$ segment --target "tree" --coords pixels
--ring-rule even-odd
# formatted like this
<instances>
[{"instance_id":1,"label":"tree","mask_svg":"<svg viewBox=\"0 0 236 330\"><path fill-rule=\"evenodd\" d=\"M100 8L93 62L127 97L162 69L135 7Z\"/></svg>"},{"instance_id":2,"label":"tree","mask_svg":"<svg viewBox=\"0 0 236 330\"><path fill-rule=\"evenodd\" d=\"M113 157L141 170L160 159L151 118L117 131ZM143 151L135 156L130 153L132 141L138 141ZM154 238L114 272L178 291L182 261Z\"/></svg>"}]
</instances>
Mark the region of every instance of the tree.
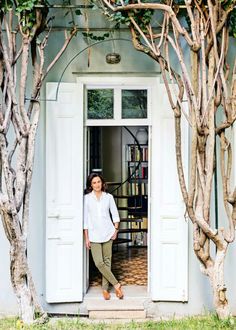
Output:
<instances>
[{"instance_id":1,"label":"tree","mask_svg":"<svg viewBox=\"0 0 236 330\"><path fill-rule=\"evenodd\" d=\"M45 77L66 49L72 38L76 33L75 25L69 32L65 32L65 40L57 54L46 67L44 59L45 50L47 46L50 30L50 18L47 22L48 9L46 0L8 0L0 2L0 94L1 98L0 111L0 208L4 230L10 245L10 270L12 286L17 297L20 309L20 315L25 323L32 323L37 312L43 320L46 316L38 300L27 259L27 245L30 191L33 169L35 141L40 112L40 90ZM26 95L31 95L30 99L26 100Z\"/></svg>"},{"instance_id":2,"label":"tree","mask_svg":"<svg viewBox=\"0 0 236 330\"><path fill-rule=\"evenodd\" d=\"M219 318L226 318L231 314L226 294L226 288L224 280L224 262L228 246L235 238L236 212L236 187L231 189L232 149L230 138L227 137L227 129L232 126L236 118L236 61L230 66L227 61L228 56L230 35L236 37L236 0L202 0L185 0L182 4L177 1L168 0L158 1L101 0L98 4L109 18L119 23L124 23L128 25L131 33L134 47L139 51L143 52L159 63L162 76L173 112L175 123L175 139L178 174L181 189L188 215L193 225L193 231L194 251L200 262L202 272L208 276L213 292L213 302ZM210 210L214 174L216 169L214 151L217 139L220 144L220 164L224 205L226 217L221 221L225 227L216 228ZM181 134L181 120L187 120L191 129L190 143L191 147L189 188L186 185L186 179L182 163ZM185 113L183 105L184 98L187 99L189 112ZM179 73L175 63L176 59L179 66ZM188 62L191 62L191 70L188 69Z\"/></svg>"}]
</instances>

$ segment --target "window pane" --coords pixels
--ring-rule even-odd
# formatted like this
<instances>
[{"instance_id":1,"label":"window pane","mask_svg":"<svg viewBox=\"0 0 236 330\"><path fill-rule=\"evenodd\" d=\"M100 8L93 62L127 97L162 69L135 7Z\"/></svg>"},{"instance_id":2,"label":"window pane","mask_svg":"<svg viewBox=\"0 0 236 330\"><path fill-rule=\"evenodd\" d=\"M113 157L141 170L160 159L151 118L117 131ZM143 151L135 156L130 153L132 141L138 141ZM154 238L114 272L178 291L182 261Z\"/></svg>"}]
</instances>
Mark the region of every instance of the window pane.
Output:
<instances>
[{"instance_id":1,"label":"window pane","mask_svg":"<svg viewBox=\"0 0 236 330\"><path fill-rule=\"evenodd\" d=\"M147 90L122 90L122 118L147 118Z\"/></svg>"},{"instance_id":2,"label":"window pane","mask_svg":"<svg viewBox=\"0 0 236 330\"><path fill-rule=\"evenodd\" d=\"M90 119L112 119L113 117L113 89L96 89L92 90L88 90L87 93L87 98L88 109L87 118Z\"/></svg>"}]
</instances>

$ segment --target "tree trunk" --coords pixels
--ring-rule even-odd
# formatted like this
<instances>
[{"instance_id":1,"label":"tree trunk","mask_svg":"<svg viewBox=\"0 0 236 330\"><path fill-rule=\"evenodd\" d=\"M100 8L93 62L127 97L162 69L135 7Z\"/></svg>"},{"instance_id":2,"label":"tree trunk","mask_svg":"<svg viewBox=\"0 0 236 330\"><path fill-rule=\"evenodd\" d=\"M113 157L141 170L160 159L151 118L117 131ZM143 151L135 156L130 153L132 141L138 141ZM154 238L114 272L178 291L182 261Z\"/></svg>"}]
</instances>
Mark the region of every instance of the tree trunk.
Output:
<instances>
[{"instance_id":1,"label":"tree trunk","mask_svg":"<svg viewBox=\"0 0 236 330\"><path fill-rule=\"evenodd\" d=\"M213 290L213 303L217 314L220 320L221 319L227 319L230 315L230 309L228 301L226 297L226 289L227 291L224 281L224 263L228 244L225 244L224 249L222 250L217 250L214 265L208 272L210 280L211 285Z\"/></svg>"},{"instance_id":2,"label":"tree trunk","mask_svg":"<svg viewBox=\"0 0 236 330\"><path fill-rule=\"evenodd\" d=\"M19 310L19 314L25 324L30 324L34 322L35 316L35 312L37 311L41 317L36 321L42 323L46 320L47 314L43 310L41 306L37 300L37 296L34 285L28 265L27 256L27 247L26 240L22 234L21 227L18 216L14 217L7 212L1 210L1 217L6 236L10 244L10 270L12 286L17 298L18 302Z\"/></svg>"},{"instance_id":3,"label":"tree trunk","mask_svg":"<svg viewBox=\"0 0 236 330\"><path fill-rule=\"evenodd\" d=\"M20 314L24 323L29 324L34 320L35 308L33 301L33 295L31 292L29 275L27 271L28 267L24 240L23 242L22 237L20 240L16 239L12 242L11 246L10 255L10 263L11 279L13 287L19 303L20 310Z\"/></svg>"}]
</instances>

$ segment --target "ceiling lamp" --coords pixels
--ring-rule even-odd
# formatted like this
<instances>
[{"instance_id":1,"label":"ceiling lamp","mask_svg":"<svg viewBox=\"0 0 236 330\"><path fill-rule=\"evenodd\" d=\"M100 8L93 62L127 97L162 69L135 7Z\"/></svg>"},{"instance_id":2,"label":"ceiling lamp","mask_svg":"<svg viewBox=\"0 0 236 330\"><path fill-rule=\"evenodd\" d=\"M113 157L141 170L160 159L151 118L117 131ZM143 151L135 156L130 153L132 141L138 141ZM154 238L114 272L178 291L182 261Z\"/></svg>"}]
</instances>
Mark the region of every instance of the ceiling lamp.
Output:
<instances>
[{"instance_id":1,"label":"ceiling lamp","mask_svg":"<svg viewBox=\"0 0 236 330\"><path fill-rule=\"evenodd\" d=\"M121 61L121 57L120 54L113 52L112 53L108 53L106 56L106 63L111 64L116 64L120 62Z\"/></svg>"}]
</instances>

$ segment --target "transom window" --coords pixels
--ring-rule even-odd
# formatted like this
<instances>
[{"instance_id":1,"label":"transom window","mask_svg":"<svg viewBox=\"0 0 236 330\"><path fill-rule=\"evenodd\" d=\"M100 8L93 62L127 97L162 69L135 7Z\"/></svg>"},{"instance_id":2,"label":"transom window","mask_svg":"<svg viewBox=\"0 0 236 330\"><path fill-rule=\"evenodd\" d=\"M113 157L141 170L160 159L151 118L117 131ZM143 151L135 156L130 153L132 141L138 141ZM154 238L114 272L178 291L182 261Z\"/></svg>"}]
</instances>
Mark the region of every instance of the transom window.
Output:
<instances>
[{"instance_id":1,"label":"transom window","mask_svg":"<svg viewBox=\"0 0 236 330\"><path fill-rule=\"evenodd\" d=\"M114 116L113 105L114 107L114 94L112 89L89 89L87 93L87 105L88 103L87 119L112 119Z\"/></svg>"},{"instance_id":2,"label":"transom window","mask_svg":"<svg viewBox=\"0 0 236 330\"><path fill-rule=\"evenodd\" d=\"M147 118L147 90L122 90L122 118Z\"/></svg>"},{"instance_id":3,"label":"transom window","mask_svg":"<svg viewBox=\"0 0 236 330\"><path fill-rule=\"evenodd\" d=\"M124 120L128 123L134 120L137 121L137 124L144 124L143 120L148 120L149 95L149 91L148 87L138 86L113 87L103 86L87 86L86 93L86 102L87 106L86 121L91 125L109 124L112 125L112 121L121 121L124 125Z\"/></svg>"}]
</instances>

